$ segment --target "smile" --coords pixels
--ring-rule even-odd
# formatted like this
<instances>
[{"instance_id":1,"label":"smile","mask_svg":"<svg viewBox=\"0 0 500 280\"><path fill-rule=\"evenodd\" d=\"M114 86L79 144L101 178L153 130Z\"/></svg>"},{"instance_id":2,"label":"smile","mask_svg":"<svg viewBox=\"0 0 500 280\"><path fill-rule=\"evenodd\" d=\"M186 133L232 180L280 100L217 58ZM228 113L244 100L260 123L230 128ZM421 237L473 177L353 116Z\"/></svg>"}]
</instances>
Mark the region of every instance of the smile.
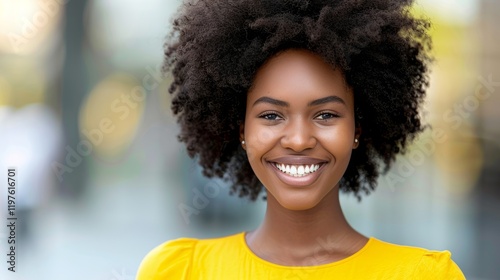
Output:
<instances>
[{"instance_id":1,"label":"smile","mask_svg":"<svg viewBox=\"0 0 500 280\"><path fill-rule=\"evenodd\" d=\"M320 167L320 164L302 165L286 165L282 163L271 163L278 168L281 172L294 177L300 177L307 176L308 174L316 172Z\"/></svg>"},{"instance_id":2,"label":"smile","mask_svg":"<svg viewBox=\"0 0 500 280\"><path fill-rule=\"evenodd\" d=\"M299 187L304 187L309 186L315 182L320 176L326 165L328 165L328 162L320 162L316 160L316 163L298 164L287 164L276 162L268 162L269 166L274 172L279 180L286 184L290 186Z\"/></svg>"}]
</instances>

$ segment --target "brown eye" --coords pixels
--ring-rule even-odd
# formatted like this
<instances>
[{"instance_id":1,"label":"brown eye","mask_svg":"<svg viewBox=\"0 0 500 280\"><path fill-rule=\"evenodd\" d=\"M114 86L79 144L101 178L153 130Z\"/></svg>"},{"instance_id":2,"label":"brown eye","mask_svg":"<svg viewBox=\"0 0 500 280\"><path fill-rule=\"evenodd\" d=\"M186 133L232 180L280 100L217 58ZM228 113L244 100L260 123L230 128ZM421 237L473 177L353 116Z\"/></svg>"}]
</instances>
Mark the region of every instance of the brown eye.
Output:
<instances>
[{"instance_id":1,"label":"brown eye","mask_svg":"<svg viewBox=\"0 0 500 280\"><path fill-rule=\"evenodd\" d=\"M281 119L281 118L278 114L274 113L266 113L261 115L260 114L259 118L263 118L263 119L271 121L275 121Z\"/></svg>"},{"instance_id":2,"label":"brown eye","mask_svg":"<svg viewBox=\"0 0 500 280\"><path fill-rule=\"evenodd\" d=\"M327 112L322 112L324 113L321 113L316 117L321 120L326 120L334 118L338 118L339 116L339 115Z\"/></svg>"}]
</instances>

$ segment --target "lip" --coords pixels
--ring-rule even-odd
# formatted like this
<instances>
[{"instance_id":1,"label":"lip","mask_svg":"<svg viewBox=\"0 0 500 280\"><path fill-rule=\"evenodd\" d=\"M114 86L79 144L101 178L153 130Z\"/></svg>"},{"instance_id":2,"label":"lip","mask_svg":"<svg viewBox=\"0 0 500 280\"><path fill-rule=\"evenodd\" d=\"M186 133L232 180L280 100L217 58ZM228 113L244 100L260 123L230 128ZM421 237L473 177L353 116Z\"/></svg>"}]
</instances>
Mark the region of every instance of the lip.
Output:
<instances>
[{"instance_id":1,"label":"lip","mask_svg":"<svg viewBox=\"0 0 500 280\"><path fill-rule=\"evenodd\" d=\"M269 159L266 161L271 162L280 163L288 165L303 165L320 164L329 162L327 160L309 157L301 156L283 156L285 157L281 157L272 159Z\"/></svg>"},{"instance_id":2,"label":"lip","mask_svg":"<svg viewBox=\"0 0 500 280\"><path fill-rule=\"evenodd\" d=\"M268 161L269 166L275 173L278 178L284 183L291 186L304 187L310 185L316 181L323 171L325 166L328 164L326 161L311 162L310 164L317 164L322 163L318 170L314 172L304 176L300 177L293 177L286 174L279 170L273 163L274 162ZM309 164L308 162L301 161L302 163ZM295 164L294 162L289 164ZM283 163L285 162L280 162ZM296 163L299 164L301 163Z\"/></svg>"}]
</instances>

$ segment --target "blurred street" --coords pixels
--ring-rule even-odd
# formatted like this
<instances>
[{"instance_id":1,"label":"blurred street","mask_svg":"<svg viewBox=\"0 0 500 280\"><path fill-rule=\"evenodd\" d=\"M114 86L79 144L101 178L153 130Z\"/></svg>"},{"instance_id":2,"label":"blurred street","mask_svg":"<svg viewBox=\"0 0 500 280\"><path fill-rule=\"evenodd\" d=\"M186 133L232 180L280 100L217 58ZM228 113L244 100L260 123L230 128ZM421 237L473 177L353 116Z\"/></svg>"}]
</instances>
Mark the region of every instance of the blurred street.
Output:
<instances>
[{"instance_id":1,"label":"blurred street","mask_svg":"<svg viewBox=\"0 0 500 280\"><path fill-rule=\"evenodd\" d=\"M133 280L141 260L151 249L170 239L181 237L203 238L227 235L256 228L265 212L265 200L252 203L228 194L228 186L225 182L204 178L196 162L188 158L185 147L177 141L178 127L171 114L168 88L171 76L161 74L162 46L170 27L169 19L181 1L144 0L140 2L105 0L64 1L60 0L0 0L0 180L6 182L7 168L16 168L16 273L7 270L10 232L7 223L7 184L0 191L0 253L5 257L0 269L0 280ZM352 196L342 195L343 209L350 223L362 234L390 242L453 252L452 256L469 280L500 280L500 157L500 27L500 1L482 0L464 0L458 5L450 0L419 0L413 12L431 18L435 57L423 117L430 126L380 180L376 191L359 202Z\"/></svg>"}]
</instances>

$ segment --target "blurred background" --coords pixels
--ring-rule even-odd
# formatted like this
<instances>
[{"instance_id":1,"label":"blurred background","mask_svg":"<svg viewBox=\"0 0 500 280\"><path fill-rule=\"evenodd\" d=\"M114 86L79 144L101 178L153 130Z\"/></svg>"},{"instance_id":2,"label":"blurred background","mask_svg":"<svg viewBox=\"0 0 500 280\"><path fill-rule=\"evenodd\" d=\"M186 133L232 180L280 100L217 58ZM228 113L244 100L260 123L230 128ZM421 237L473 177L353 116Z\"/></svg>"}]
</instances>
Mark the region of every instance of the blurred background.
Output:
<instances>
[{"instance_id":1,"label":"blurred background","mask_svg":"<svg viewBox=\"0 0 500 280\"><path fill-rule=\"evenodd\" d=\"M169 239L185 236L202 238L230 234L255 228L263 218L265 202L252 203L228 195L228 187L224 182L202 178L198 165L187 157L185 149L176 139L178 128L169 111L168 78L161 75L162 45L170 25L170 18L181 1L55 0L0 0L0 171L5 181L7 167L16 167L18 183L16 197L17 231L16 274L8 271L4 260L0 269L0 279L133 280L142 257L154 247ZM468 279L500 279L500 93L500 0L419 0L414 11L433 20L432 32L436 62L432 68L431 83L424 115L431 126L380 180L378 190L360 203L352 196L342 196L342 203L350 223L364 234L388 241L440 250L449 249ZM0 227L0 251L6 254L8 233L5 225ZM2 183L0 214L6 216L6 184Z\"/></svg>"}]
</instances>

